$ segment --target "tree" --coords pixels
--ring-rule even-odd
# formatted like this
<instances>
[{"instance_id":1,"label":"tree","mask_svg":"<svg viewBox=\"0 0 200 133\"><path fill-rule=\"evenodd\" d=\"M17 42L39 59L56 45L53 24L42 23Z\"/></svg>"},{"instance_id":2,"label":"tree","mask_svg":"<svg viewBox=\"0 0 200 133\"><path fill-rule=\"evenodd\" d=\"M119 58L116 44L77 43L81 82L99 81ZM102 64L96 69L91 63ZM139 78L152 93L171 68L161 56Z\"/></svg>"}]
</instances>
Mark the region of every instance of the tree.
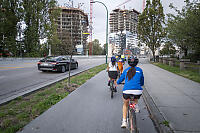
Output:
<instances>
[{"instance_id":1,"label":"tree","mask_svg":"<svg viewBox=\"0 0 200 133\"><path fill-rule=\"evenodd\" d=\"M100 45L102 44L100 44L98 39L96 39L92 42L93 46L93 55L102 55L103 51L103 49Z\"/></svg>"},{"instance_id":2,"label":"tree","mask_svg":"<svg viewBox=\"0 0 200 133\"><path fill-rule=\"evenodd\" d=\"M167 36L171 42L175 44L183 51L185 56L189 55L188 54L188 51L194 51L194 55L199 55L194 57L200 59L200 3L196 1L191 2L188 0L186 0L186 6L181 9L183 10L178 10L171 4L170 3L170 7L176 11L178 15L168 14L167 32Z\"/></svg>"},{"instance_id":3,"label":"tree","mask_svg":"<svg viewBox=\"0 0 200 133\"><path fill-rule=\"evenodd\" d=\"M47 33L47 39L48 49L51 49L52 54L55 55L56 55L60 44L61 44L61 41L58 36L57 31L57 25L55 21L56 19L57 21L59 14L60 16L61 9L59 8L55 8L56 2L54 1L53 0L52 4L49 5L49 15L48 20L46 25L45 25ZM62 29L58 29L59 31Z\"/></svg>"},{"instance_id":4,"label":"tree","mask_svg":"<svg viewBox=\"0 0 200 133\"><path fill-rule=\"evenodd\" d=\"M0 46L0 50L7 50L11 52L15 55L17 55L17 45L16 41L17 33L17 24L20 20L21 8L21 1L19 0L12 1L10 0L2 0L4 1L0 1L0 41L1 39Z\"/></svg>"},{"instance_id":5,"label":"tree","mask_svg":"<svg viewBox=\"0 0 200 133\"><path fill-rule=\"evenodd\" d=\"M105 43L103 46L103 51L102 55L106 55L106 51L108 50L106 50L107 48Z\"/></svg>"},{"instance_id":6,"label":"tree","mask_svg":"<svg viewBox=\"0 0 200 133\"><path fill-rule=\"evenodd\" d=\"M165 33L163 27L164 22L164 18L163 7L160 1L161 0L152 0L152 4L150 0L147 0L146 3L146 7L142 13L142 14L139 15L139 20L137 30L138 28L138 34L139 40L147 45L151 50L153 54L153 58L155 62L155 51L160 47L162 40L165 36Z\"/></svg>"},{"instance_id":7,"label":"tree","mask_svg":"<svg viewBox=\"0 0 200 133\"><path fill-rule=\"evenodd\" d=\"M24 50L27 57L28 56L39 56L44 50L45 43L43 44L40 43L41 40L46 39L57 38L52 36L56 29L51 20L53 20L58 14L54 13L50 14L50 9L55 8L58 1L54 0L5 0L1 0L0 3L0 41L1 39L0 46L0 50L5 50L5 49L17 56L21 55ZM50 42L54 42L51 39Z\"/></svg>"},{"instance_id":8,"label":"tree","mask_svg":"<svg viewBox=\"0 0 200 133\"><path fill-rule=\"evenodd\" d=\"M45 0L41 1L35 0L24 0L23 3L23 7L25 11L24 16L24 21L26 25L26 27L24 33L24 42L27 54L29 56L33 55L34 56L36 55L37 57L38 51L39 51L41 46L40 44L40 40L48 37L49 28L51 23L50 22L50 18L49 11L50 9L55 7L56 5L56 1L54 0Z\"/></svg>"},{"instance_id":9,"label":"tree","mask_svg":"<svg viewBox=\"0 0 200 133\"><path fill-rule=\"evenodd\" d=\"M170 42L166 42L163 49L161 51L160 49L160 54L163 55L168 55L173 56L175 54L176 50L172 43Z\"/></svg>"}]
</instances>

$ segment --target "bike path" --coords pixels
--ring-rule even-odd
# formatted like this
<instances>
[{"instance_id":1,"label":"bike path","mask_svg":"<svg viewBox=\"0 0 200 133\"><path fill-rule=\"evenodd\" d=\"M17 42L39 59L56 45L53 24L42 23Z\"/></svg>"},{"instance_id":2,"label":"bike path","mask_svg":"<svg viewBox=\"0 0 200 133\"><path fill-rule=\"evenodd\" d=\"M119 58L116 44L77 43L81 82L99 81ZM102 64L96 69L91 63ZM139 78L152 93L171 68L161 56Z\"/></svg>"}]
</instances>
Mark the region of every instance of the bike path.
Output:
<instances>
[{"instance_id":1,"label":"bike path","mask_svg":"<svg viewBox=\"0 0 200 133\"><path fill-rule=\"evenodd\" d=\"M150 98L152 98L153 102L156 106L152 108L152 112L154 116L157 120L159 125L162 126L164 125L159 123L168 122L169 122L169 126L171 131L163 130L161 131L164 132L187 133L196 132L194 133L200 132L200 114L199 116L200 110L200 84L198 83L172 73L153 65L146 62L141 65L141 69L142 68L144 72L145 82L145 87ZM156 109L160 110L156 113ZM151 99L147 99L148 102ZM151 104L150 107L151 109Z\"/></svg>"},{"instance_id":2,"label":"bike path","mask_svg":"<svg viewBox=\"0 0 200 133\"><path fill-rule=\"evenodd\" d=\"M118 85L118 92L114 94L114 98L111 100L109 89L107 85L108 77L106 71L104 70L89 80L84 84L80 87L74 91L65 98L38 117L23 128L22 133L126 133L127 130L121 128L122 112L122 85ZM137 115L138 126L140 133L156 133L154 126L150 118L146 107L142 98L139 103L141 110Z\"/></svg>"}]
</instances>

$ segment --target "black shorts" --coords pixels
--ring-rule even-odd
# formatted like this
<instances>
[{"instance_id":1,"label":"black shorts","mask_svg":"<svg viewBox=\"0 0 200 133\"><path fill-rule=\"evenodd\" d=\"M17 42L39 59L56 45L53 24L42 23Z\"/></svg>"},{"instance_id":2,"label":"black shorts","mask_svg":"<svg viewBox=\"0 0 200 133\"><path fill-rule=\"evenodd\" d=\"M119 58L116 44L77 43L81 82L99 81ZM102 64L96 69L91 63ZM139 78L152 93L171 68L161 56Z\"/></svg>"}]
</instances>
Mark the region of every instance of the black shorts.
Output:
<instances>
[{"instance_id":1,"label":"black shorts","mask_svg":"<svg viewBox=\"0 0 200 133\"><path fill-rule=\"evenodd\" d=\"M123 93L123 98L126 100L132 98L130 97L134 97L134 99L140 99L140 96L143 94L137 95L131 94L127 94Z\"/></svg>"},{"instance_id":2,"label":"black shorts","mask_svg":"<svg viewBox=\"0 0 200 133\"><path fill-rule=\"evenodd\" d=\"M113 79L117 79L118 73L117 71L108 71L108 76Z\"/></svg>"}]
</instances>

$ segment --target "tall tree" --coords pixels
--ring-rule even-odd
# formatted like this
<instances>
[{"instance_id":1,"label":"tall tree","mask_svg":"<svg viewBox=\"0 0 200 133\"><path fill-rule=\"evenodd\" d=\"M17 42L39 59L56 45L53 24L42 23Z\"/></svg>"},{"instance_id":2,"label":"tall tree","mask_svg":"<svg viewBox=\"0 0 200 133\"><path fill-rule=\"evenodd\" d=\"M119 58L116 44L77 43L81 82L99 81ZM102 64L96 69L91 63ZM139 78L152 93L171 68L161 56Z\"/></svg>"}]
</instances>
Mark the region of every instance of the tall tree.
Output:
<instances>
[{"instance_id":1,"label":"tall tree","mask_svg":"<svg viewBox=\"0 0 200 133\"><path fill-rule=\"evenodd\" d=\"M105 43L103 46L103 48L102 55L106 55L106 50L107 48Z\"/></svg>"},{"instance_id":2,"label":"tall tree","mask_svg":"<svg viewBox=\"0 0 200 133\"><path fill-rule=\"evenodd\" d=\"M20 8L21 2L20 0L2 0L4 1L0 1L0 40L1 40L0 44L0 48L1 50L5 50L5 49L11 52L15 55L17 54L17 47L16 43L17 31L17 24L20 20L20 13L21 6Z\"/></svg>"},{"instance_id":3,"label":"tall tree","mask_svg":"<svg viewBox=\"0 0 200 133\"><path fill-rule=\"evenodd\" d=\"M188 52L188 50L192 51L196 51L195 52L196 55L200 55L200 3L197 1L190 2L189 0L186 0L186 6L183 7L182 10L178 10L171 4L170 3L170 7L176 11L177 13L176 15L170 14L168 14L167 32L167 36L170 41L175 44L183 51L185 56L187 56ZM200 56L196 57L199 58L200 58Z\"/></svg>"},{"instance_id":4,"label":"tall tree","mask_svg":"<svg viewBox=\"0 0 200 133\"><path fill-rule=\"evenodd\" d=\"M98 39L96 39L92 42L93 46L93 55L102 55L103 51L103 49L100 45L102 44L100 44Z\"/></svg>"},{"instance_id":5,"label":"tall tree","mask_svg":"<svg viewBox=\"0 0 200 133\"><path fill-rule=\"evenodd\" d=\"M163 27L164 22L164 18L163 7L160 1L161 0L152 0L152 3L151 0L147 0L146 3L146 7L142 13L142 14L139 15L139 20L137 30L138 28L138 36L141 42L145 43L151 50L153 54L153 58L155 62L155 51L160 47L162 39L165 37L165 33Z\"/></svg>"},{"instance_id":6,"label":"tall tree","mask_svg":"<svg viewBox=\"0 0 200 133\"><path fill-rule=\"evenodd\" d=\"M61 39L60 41L58 34L56 33L61 30L62 29L58 29L58 30L57 32L57 27L58 28L56 23L55 20L57 20L59 15L60 15L61 10L60 8L56 8L54 7L55 3L52 2L51 6L48 8L50 8L49 13L48 21L46 22L48 22L45 26L47 30L46 29L47 33L47 39L48 49L50 49L53 55L59 54L57 53L60 43L61 45Z\"/></svg>"},{"instance_id":7,"label":"tall tree","mask_svg":"<svg viewBox=\"0 0 200 133\"><path fill-rule=\"evenodd\" d=\"M24 0L23 3L23 7L25 11L24 17L24 21L26 25L26 27L24 33L25 40L24 41L27 54L30 56L30 54L33 55L37 55L39 50L40 50L41 45L40 44L40 40L48 37L48 33L50 29L51 22L50 21L50 16L49 11L50 9L55 7L57 2L55 1L57 0L44 0L40 1L36 0Z\"/></svg>"}]
</instances>

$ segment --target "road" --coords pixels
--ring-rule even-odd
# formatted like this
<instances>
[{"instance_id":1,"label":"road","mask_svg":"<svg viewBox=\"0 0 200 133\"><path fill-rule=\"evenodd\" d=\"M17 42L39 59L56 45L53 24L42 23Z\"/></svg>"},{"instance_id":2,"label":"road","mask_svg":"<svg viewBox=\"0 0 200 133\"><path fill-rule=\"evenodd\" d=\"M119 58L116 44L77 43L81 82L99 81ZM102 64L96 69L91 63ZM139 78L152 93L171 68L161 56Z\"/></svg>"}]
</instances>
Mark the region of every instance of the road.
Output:
<instances>
[{"instance_id":1,"label":"road","mask_svg":"<svg viewBox=\"0 0 200 133\"><path fill-rule=\"evenodd\" d=\"M127 129L121 129L122 111L122 89L123 85L118 85L117 87L118 91L114 95L113 99L110 98L110 91L107 85L108 79L109 79L106 71L104 70L96 75L67 96L58 103L53 106L38 117L25 126L21 132L22 133L128 133ZM139 103L141 112L137 114L137 122L138 128L140 133L157 133L157 132L150 118L145 104L142 97L140 98Z\"/></svg>"},{"instance_id":2,"label":"road","mask_svg":"<svg viewBox=\"0 0 200 133\"><path fill-rule=\"evenodd\" d=\"M51 72L42 72L37 70L37 60L24 60L20 61L14 60L16 61L1 61L0 64L0 104L4 102L8 101L19 96L27 93L37 89L41 87L59 80L67 76L68 76L68 72L63 73ZM78 69L72 70L71 75L75 74L88 69L95 66L105 63L105 58L87 58L83 59L77 59L79 63L79 65Z\"/></svg>"}]
</instances>

